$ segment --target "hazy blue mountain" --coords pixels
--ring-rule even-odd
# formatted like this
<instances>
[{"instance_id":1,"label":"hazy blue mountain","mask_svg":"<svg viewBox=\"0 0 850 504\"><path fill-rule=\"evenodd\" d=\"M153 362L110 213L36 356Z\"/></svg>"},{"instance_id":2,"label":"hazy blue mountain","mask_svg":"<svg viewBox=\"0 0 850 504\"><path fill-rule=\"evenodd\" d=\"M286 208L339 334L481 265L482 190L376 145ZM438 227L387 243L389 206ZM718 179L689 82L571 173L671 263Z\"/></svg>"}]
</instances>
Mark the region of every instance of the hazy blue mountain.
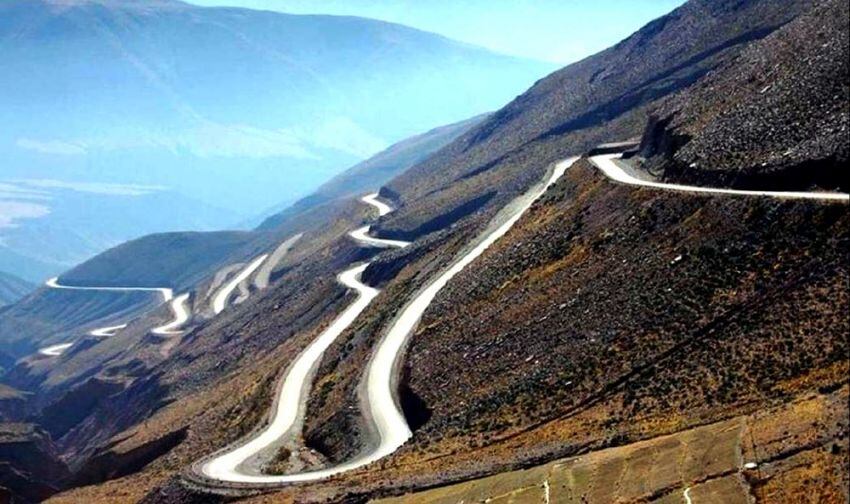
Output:
<instances>
[{"instance_id":1,"label":"hazy blue mountain","mask_svg":"<svg viewBox=\"0 0 850 504\"><path fill-rule=\"evenodd\" d=\"M61 275L62 282L72 285L170 287L181 293L196 286L223 265L248 260L297 233L321 232L350 198L379 188L390 179L449 143L485 119L486 114L456 123L439 127L400 141L372 157L351 167L324 184L313 193L269 217L254 231L228 231L155 233L109 248L71 269L64 268L52 274ZM43 345L45 339L68 335L100 318L115 317L129 319L151 308L151 300L157 298L148 294L69 291L43 288L0 312L0 336L10 356L20 357ZM131 210L165 208L173 195L166 193L158 194L155 188L136 186L101 186L77 186L75 190L110 190L108 196L140 199ZM91 233L101 229L105 223L92 214ZM92 205L85 207L104 214L106 222L112 211ZM17 190L20 194L29 186L18 182ZM186 212L176 211L176 219L187 218ZM11 259L4 256L0 247L0 264ZM158 222L159 226L168 227L169 222ZM43 265L42 269L56 268Z\"/></svg>"},{"instance_id":2,"label":"hazy blue mountain","mask_svg":"<svg viewBox=\"0 0 850 504\"><path fill-rule=\"evenodd\" d=\"M234 8L204 8L170 0L5 0L0 3L0 156L0 215L0 238L9 253L30 261L24 268L0 257L0 268L34 280L73 265L114 244L155 231L222 229L265 210L303 197L335 174L410 135L497 108L551 69L549 64L508 57L400 25L353 17L291 15ZM58 197L56 183L144 186L145 195L121 195L63 190ZM54 188L20 186L23 179L54 183Z\"/></svg>"},{"instance_id":3,"label":"hazy blue mountain","mask_svg":"<svg viewBox=\"0 0 850 504\"><path fill-rule=\"evenodd\" d=\"M215 205L250 214L292 197L302 196L335 173L412 134L499 107L552 67L547 64L508 57L403 26L353 17L291 15L231 8L202 8L174 1L42 0L5 0L0 6L0 151L7 160L3 171L13 176L163 185Z\"/></svg>"},{"instance_id":4,"label":"hazy blue mountain","mask_svg":"<svg viewBox=\"0 0 850 504\"><path fill-rule=\"evenodd\" d=\"M368 159L353 166L323 184L311 194L290 205L283 205L279 207L261 223L260 229L272 229L281 224L330 201L376 190L388 181L429 156L484 120L488 115L484 114L460 122L438 127L398 142Z\"/></svg>"},{"instance_id":5,"label":"hazy blue mountain","mask_svg":"<svg viewBox=\"0 0 850 504\"><path fill-rule=\"evenodd\" d=\"M0 199L3 193L2 187L6 186L9 199L0 203L12 220L0 218L0 271L6 271L33 282L39 283L66 270L100 252L125 241L155 232L195 230L212 230L235 224L240 217L236 214L187 197L179 193L154 186L62 182L54 179L21 179L10 182L0 181ZM15 215L27 212L41 214L38 218L14 219Z\"/></svg>"},{"instance_id":6,"label":"hazy blue mountain","mask_svg":"<svg viewBox=\"0 0 850 504\"><path fill-rule=\"evenodd\" d=\"M36 286L15 276L0 271L0 306L13 303L23 297L35 288Z\"/></svg>"}]
</instances>

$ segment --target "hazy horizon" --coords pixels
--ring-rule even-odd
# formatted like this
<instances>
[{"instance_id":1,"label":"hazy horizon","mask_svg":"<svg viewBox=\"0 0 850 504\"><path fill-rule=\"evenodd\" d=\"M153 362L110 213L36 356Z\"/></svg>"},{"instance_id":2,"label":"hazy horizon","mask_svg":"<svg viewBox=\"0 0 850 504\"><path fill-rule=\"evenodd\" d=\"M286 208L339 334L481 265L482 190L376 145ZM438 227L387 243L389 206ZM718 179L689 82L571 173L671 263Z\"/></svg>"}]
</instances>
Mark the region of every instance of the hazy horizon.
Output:
<instances>
[{"instance_id":1,"label":"hazy horizon","mask_svg":"<svg viewBox=\"0 0 850 504\"><path fill-rule=\"evenodd\" d=\"M402 24L509 55L535 59L564 65L581 59L615 44L652 20L665 14L682 4L683 0L606 0L591 3L574 0L528 0L506 1L466 0L462 1L440 0L425 3L408 0L376 0L365 2L353 2L342 0L187 0L192 4L206 6L232 6L299 14L353 15Z\"/></svg>"}]
</instances>

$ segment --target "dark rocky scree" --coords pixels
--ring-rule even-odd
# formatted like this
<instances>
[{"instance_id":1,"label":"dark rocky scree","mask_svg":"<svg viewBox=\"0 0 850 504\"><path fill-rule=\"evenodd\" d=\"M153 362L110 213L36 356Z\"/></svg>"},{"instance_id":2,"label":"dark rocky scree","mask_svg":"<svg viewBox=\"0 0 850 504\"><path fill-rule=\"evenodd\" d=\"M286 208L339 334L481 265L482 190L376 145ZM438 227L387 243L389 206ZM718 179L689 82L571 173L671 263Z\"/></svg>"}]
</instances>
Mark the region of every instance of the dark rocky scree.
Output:
<instances>
[{"instance_id":1,"label":"dark rocky scree","mask_svg":"<svg viewBox=\"0 0 850 504\"><path fill-rule=\"evenodd\" d=\"M788 189L802 190L813 187L850 191L850 171L848 167L850 120L850 13L847 2L838 0L816 3L812 10L764 39L746 48L740 55L717 68L696 85L666 101L655 110L642 144L642 156L648 158L647 167L671 180L747 188Z\"/></svg>"}]
</instances>

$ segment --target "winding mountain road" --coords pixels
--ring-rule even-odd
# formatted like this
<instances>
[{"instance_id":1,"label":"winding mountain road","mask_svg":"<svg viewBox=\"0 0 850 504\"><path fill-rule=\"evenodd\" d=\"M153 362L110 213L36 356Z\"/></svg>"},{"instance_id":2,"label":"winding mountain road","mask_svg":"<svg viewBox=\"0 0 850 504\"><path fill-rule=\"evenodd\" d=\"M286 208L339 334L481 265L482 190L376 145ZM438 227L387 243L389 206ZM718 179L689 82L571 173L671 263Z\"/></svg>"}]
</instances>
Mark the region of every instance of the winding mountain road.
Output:
<instances>
[{"instance_id":1,"label":"winding mountain road","mask_svg":"<svg viewBox=\"0 0 850 504\"><path fill-rule=\"evenodd\" d=\"M368 225L357 229L349 233L352 238L357 241L370 246L385 248L402 248L407 246L411 243L405 241L374 238L368 235L371 229L371 225Z\"/></svg>"},{"instance_id":2,"label":"winding mountain road","mask_svg":"<svg viewBox=\"0 0 850 504\"><path fill-rule=\"evenodd\" d=\"M255 288L262 289L267 288L270 282L271 276L274 269L293 247L297 241L302 238L303 233L299 233L282 242L263 264L259 269L253 280Z\"/></svg>"},{"instance_id":3,"label":"winding mountain road","mask_svg":"<svg viewBox=\"0 0 850 504\"><path fill-rule=\"evenodd\" d=\"M157 292L161 294L165 302L170 301L173 297L173 291L169 288L126 287L110 287L88 286L75 286L63 285L59 283L58 277L53 277L47 281L45 285L48 287L56 289L76 290L97 291L134 292L132 291L149 292Z\"/></svg>"},{"instance_id":4,"label":"winding mountain road","mask_svg":"<svg viewBox=\"0 0 850 504\"><path fill-rule=\"evenodd\" d=\"M749 196L760 196L789 199L801 199L850 202L850 195L842 193L826 192L770 191L727 189L664 183L641 179L629 173L614 161L621 158L622 154L607 154L591 157L590 161L609 178L617 182L629 185L647 187L671 191L706 194Z\"/></svg>"},{"instance_id":5,"label":"winding mountain road","mask_svg":"<svg viewBox=\"0 0 850 504\"><path fill-rule=\"evenodd\" d=\"M412 433L396 402L396 372L406 343L427 308L453 277L462 271L515 225L522 215L579 159L575 157L557 163L546 181L506 208L504 220L481 238L465 253L417 294L402 310L378 344L368 365L365 377L367 417L374 422L379 438L377 447L350 460L325 469L285 475L268 475L246 470L247 461L269 447L294 428L306 402L312 371L326 349L356 318L377 295L378 291L360 282L359 277L369 264L356 266L340 274L338 279L344 285L358 292L358 299L343 312L328 329L300 354L285 376L272 422L260 434L236 448L221 452L199 466L199 473L204 477L221 482L242 484L271 485L320 480L370 464L393 453L411 437ZM833 201L850 201L846 193L766 191L725 189L662 183L639 178L629 173L614 161L620 154L593 156L590 161L613 181L630 185L692 193L755 196ZM383 247L405 247L409 242L377 239L367 235L371 227L365 226L349 233L352 238L365 245ZM375 206L382 217L392 209L377 199L377 193L362 197L363 202Z\"/></svg>"},{"instance_id":6,"label":"winding mountain road","mask_svg":"<svg viewBox=\"0 0 850 504\"><path fill-rule=\"evenodd\" d=\"M215 315L219 314L225 309L227 302L233 291L255 271L260 267L270 254L265 254L258 257L243 269L223 287L219 291L215 296L213 302L213 311Z\"/></svg>"},{"instance_id":7,"label":"winding mountain road","mask_svg":"<svg viewBox=\"0 0 850 504\"><path fill-rule=\"evenodd\" d=\"M278 398L272 422L255 437L235 448L221 452L207 461L196 464L196 471L206 478L229 483L269 485L320 480L370 464L392 453L405 443L412 434L404 417L395 400L395 364L400 358L407 339L411 335L423 313L446 284L508 231L532 205L579 158L571 158L556 165L547 180L520 198L519 204L512 204L510 213L500 225L488 232L466 253L413 298L406 306L379 343L367 368L366 381L366 401L380 440L376 448L351 460L325 469L285 475L256 474L244 469L250 459L270 447L295 426L299 412L304 406L309 392L309 380L324 351L356 318L377 295L378 291L361 283L359 277L369 264L357 266L345 271L338 277L340 282L358 292L358 299L351 305L312 343L298 356L285 376ZM363 238L365 231L361 228L349 234L355 239L369 246L407 246L408 242ZM378 208L380 215L385 215L392 209L376 200L376 193L363 197L362 201Z\"/></svg>"},{"instance_id":8,"label":"winding mountain road","mask_svg":"<svg viewBox=\"0 0 850 504\"><path fill-rule=\"evenodd\" d=\"M174 298L172 288L122 287L78 286L60 285L58 277L52 277L45 284L48 288L71 290L121 292L155 292L160 294L165 302L170 302L170 307L175 316L174 320L165 325L152 329L154 333L162 335L171 335L180 333L174 330L189 319L189 313L185 305L189 295L185 294ZM92 330L89 334L96 337L112 337L120 330L126 328L128 323L118 325L99 328ZM39 349L38 353L45 356L56 357L72 346L74 342L55 345Z\"/></svg>"},{"instance_id":9,"label":"winding mountain road","mask_svg":"<svg viewBox=\"0 0 850 504\"><path fill-rule=\"evenodd\" d=\"M189 293L185 293L178 296L172 300L170 306L171 310L174 315L174 319L166 324L152 329L152 333L159 335L174 335L179 334L183 331L177 330L189 319L190 313L186 303L189 297Z\"/></svg>"},{"instance_id":10,"label":"winding mountain road","mask_svg":"<svg viewBox=\"0 0 850 504\"><path fill-rule=\"evenodd\" d=\"M66 350L71 347L74 343L63 343L46 347L39 350L38 351L39 354L52 357L59 356Z\"/></svg>"},{"instance_id":11,"label":"winding mountain road","mask_svg":"<svg viewBox=\"0 0 850 504\"><path fill-rule=\"evenodd\" d=\"M373 206L377 209L379 213L379 217L382 217L392 212L392 208L388 205L378 199L379 193L375 192L364 196L360 200Z\"/></svg>"},{"instance_id":12,"label":"winding mountain road","mask_svg":"<svg viewBox=\"0 0 850 504\"><path fill-rule=\"evenodd\" d=\"M250 483L280 483L312 480L327 477L318 475L321 471L281 476L270 476L255 474L245 468L246 462L271 446L285 435L295 429L308 397L314 369L329 346L348 328L380 292L361 282L360 275L371 264L367 262L350 268L337 275L338 282L347 288L354 290L358 296L314 341L297 356L285 375L277 400L271 423L256 436L232 450L222 452L208 461L201 463L198 471L205 477L220 481ZM348 235L366 247L406 247L408 242L378 239L366 236L361 239L361 233L352 232ZM377 193L363 196L360 200L375 207L382 217L393 210L387 205L376 199Z\"/></svg>"},{"instance_id":13,"label":"winding mountain road","mask_svg":"<svg viewBox=\"0 0 850 504\"><path fill-rule=\"evenodd\" d=\"M410 242L398 240L394 240L374 238L368 235L371 229L371 225L366 225L349 233L350 237L364 245L369 246L385 248L403 248L409 245ZM377 199L379 193L371 193L361 198L361 201L374 207L378 210L379 217L383 217L392 211L391 207L385 203Z\"/></svg>"},{"instance_id":14,"label":"winding mountain road","mask_svg":"<svg viewBox=\"0 0 850 504\"><path fill-rule=\"evenodd\" d=\"M113 336L120 330L126 328L128 324L127 323L118 325L105 327L92 330L89 334L96 337L109 337Z\"/></svg>"}]
</instances>

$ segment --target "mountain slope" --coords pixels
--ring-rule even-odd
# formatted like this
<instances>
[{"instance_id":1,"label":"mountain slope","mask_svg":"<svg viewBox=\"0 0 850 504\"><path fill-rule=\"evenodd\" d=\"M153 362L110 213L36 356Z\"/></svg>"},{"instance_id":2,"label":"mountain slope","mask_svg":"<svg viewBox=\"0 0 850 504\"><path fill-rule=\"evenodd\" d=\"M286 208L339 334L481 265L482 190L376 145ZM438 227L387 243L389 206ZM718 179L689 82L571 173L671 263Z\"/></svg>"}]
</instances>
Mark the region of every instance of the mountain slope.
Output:
<instances>
[{"instance_id":1,"label":"mountain slope","mask_svg":"<svg viewBox=\"0 0 850 504\"><path fill-rule=\"evenodd\" d=\"M22 298L32 290L35 286L19 278L4 272L0 272L0 306L11 304Z\"/></svg>"},{"instance_id":2,"label":"mountain slope","mask_svg":"<svg viewBox=\"0 0 850 504\"><path fill-rule=\"evenodd\" d=\"M411 236L447 209L461 208L498 188L486 207L492 209L504 204L523 187L527 187L542 166L571 154L583 152L598 144L639 135L645 123L644 107L697 81L724 61L734 57L749 42L762 38L810 6L808 2L788 0L779 8L776 2L721 0L690 2L646 26L617 45L556 72L544 79L452 145L418 166L408 175L390 183L387 189L406 196L400 202L405 206L383 225L388 236Z\"/></svg>"},{"instance_id":3,"label":"mountain slope","mask_svg":"<svg viewBox=\"0 0 850 504\"><path fill-rule=\"evenodd\" d=\"M850 84L847 80L850 76L850 42L844 21L850 17L848 6L843 4L825 4L776 36L743 52L740 58L717 70L687 93L677 97L653 113L655 119L644 140L643 156L653 158L647 168L675 180L712 182L726 186L793 187L799 188L810 186L847 191L850 187L850 172L847 168L850 147L845 140L850 132Z\"/></svg>"},{"instance_id":4,"label":"mountain slope","mask_svg":"<svg viewBox=\"0 0 850 504\"><path fill-rule=\"evenodd\" d=\"M582 159L508 233L447 285L429 306L412 337L394 385L414 436L397 452L365 470L324 482L278 489L253 501L353 501L461 480L753 414L761 418L779 407L834 393L847 381L847 284L846 245L850 227L845 206L818 202L685 194L616 184ZM410 247L378 253L359 249L345 234L363 223L367 212L354 200L345 200L314 223L323 233L304 237L272 289L188 334L166 359L154 362L116 392L79 414L85 418L61 435L68 454L83 466L84 482L100 484L70 491L57 499L94 501L118 498L148 502L216 501L228 498L206 492L244 493L240 487L186 480L187 468L200 457L232 444L266 422L282 371L354 298L334 281L337 273L357 262L371 260L362 280L382 292L325 353L313 383L297 450L277 452L279 465L294 471L328 466L371 448L375 429L362 409L362 378L375 348L406 303L475 242L500 208L541 179L553 161L576 155L597 144L642 136L651 113L752 48L760 48L797 27L811 2L693 0L613 48L556 73L437 153L381 188L398 208L378 221L372 234L410 238ZM757 446L758 462L797 494L811 478L823 479L846 458L845 441L835 435L848 420L812 406L798 433L784 438L790 453L809 453L811 439L831 447L817 465L788 464L776 473L769 455ZM651 460L627 481L651 481L670 466ZM750 441L765 439L788 423L766 421L746 433ZM102 377L129 368L130 352L110 362ZM148 450L156 455L135 473L133 454ZM730 475L747 484L737 452ZM84 356L81 352L60 362L60 367ZM109 447L96 457L88 456L96 446ZM711 437L694 440L694 444L712 444Z\"/></svg>"},{"instance_id":5,"label":"mountain slope","mask_svg":"<svg viewBox=\"0 0 850 504\"><path fill-rule=\"evenodd\" d=\"M259 229L270 229L280 225L284 221L300 213L333 200L348 197L373 190L428 157L483 120L487 116L478 116L461 122L440 127L399 142L370 158L348 169L322 185L309 196L298 201L283 211L270 217L260 225Z\"/></svg>"}]
</instances>

